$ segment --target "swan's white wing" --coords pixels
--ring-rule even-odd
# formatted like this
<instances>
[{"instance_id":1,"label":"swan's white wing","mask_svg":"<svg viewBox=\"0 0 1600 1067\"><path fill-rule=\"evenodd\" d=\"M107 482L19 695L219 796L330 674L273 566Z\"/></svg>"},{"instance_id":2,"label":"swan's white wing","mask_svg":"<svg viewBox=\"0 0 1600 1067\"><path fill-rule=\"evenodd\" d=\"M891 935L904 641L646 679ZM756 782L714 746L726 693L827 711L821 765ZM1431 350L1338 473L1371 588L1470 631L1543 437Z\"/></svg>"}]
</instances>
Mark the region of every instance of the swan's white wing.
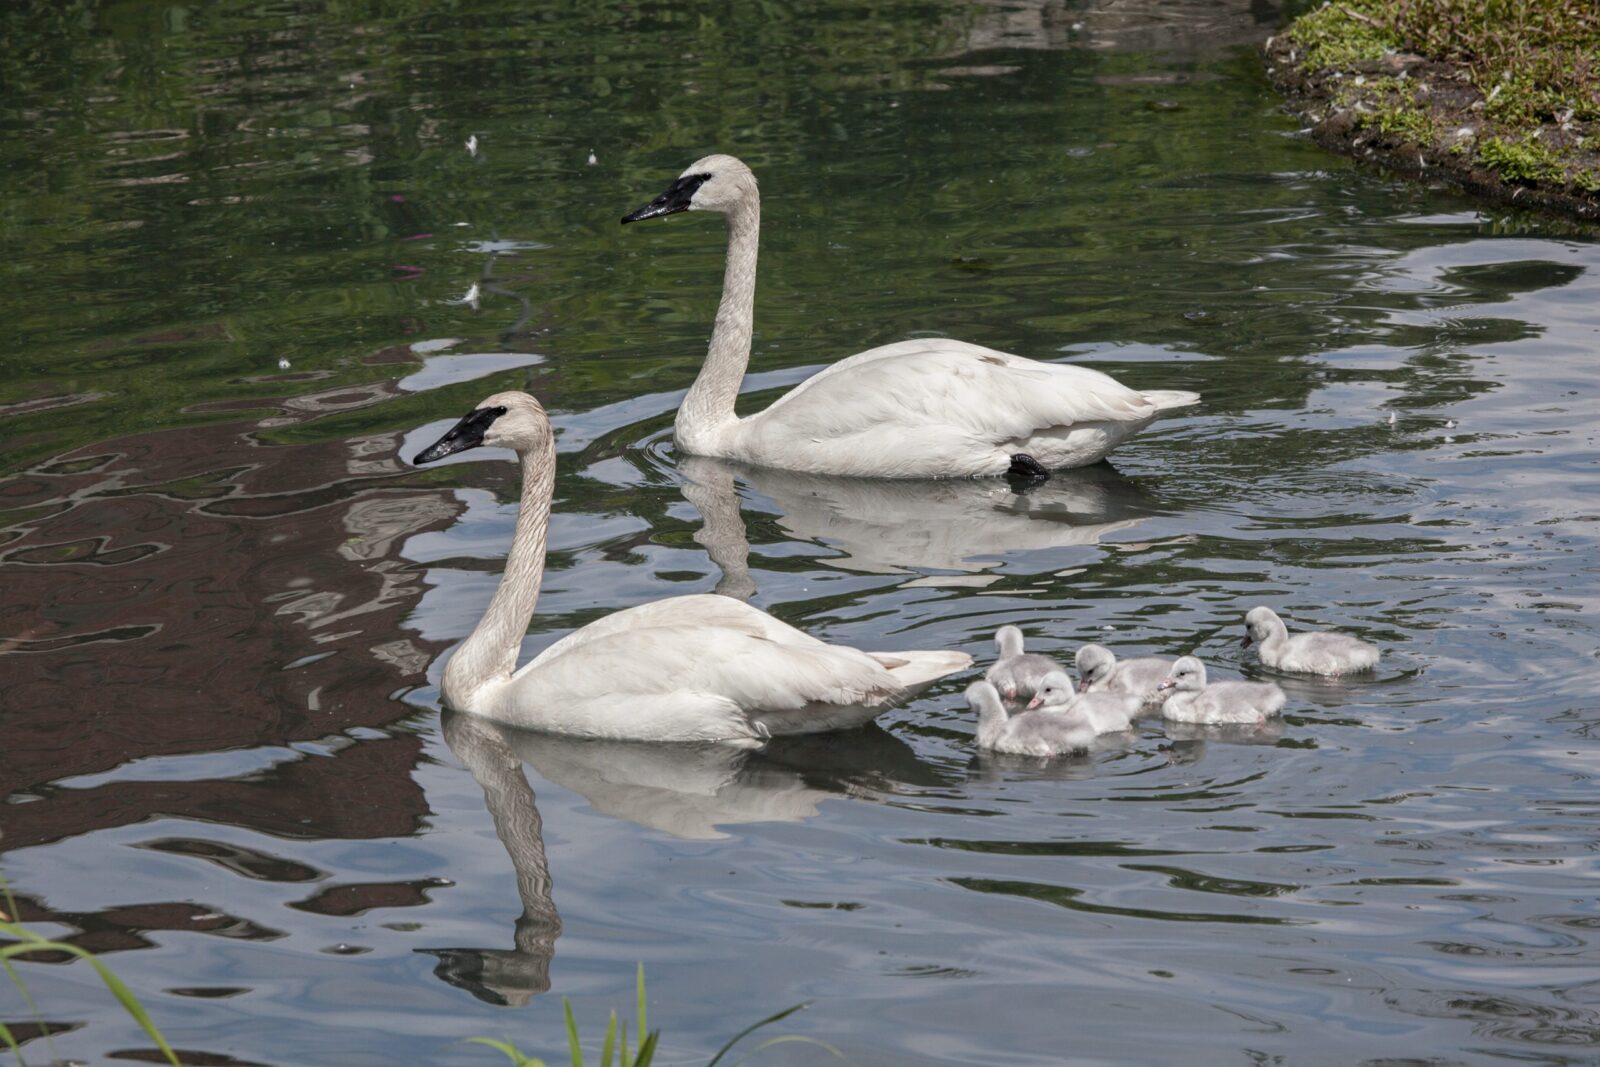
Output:
<instances>
[{"instance_id":1,"label":"swan's white wing","mask_svg":"<svg viewBox=\"0 0 1600 1067\"><path fill-rule=\"evenodd\" d=\"M714 594L694 594L645 603L610 614L571 633L547 648L520 670L520 674L596 640L634 629L701 626L718 627L762 637L778 643L797 646L823 646L823 642L742 601Z\"/></svg>"},{"instance_id":2,"label":"swan's white wing","mask_svg":"<svg viewBox=\"0 0 1600 1067\"><path fill-rule=\"evenodd\" d=\"M803 733L860 726L892 704L916 694L938 678L971 665L966 653L931 651L872 653L820 641L738 600L706 594L653 602L610 615L565 637L521 669L475 712L515 726L593 738L761 743L768 734Z\"/></svg>"},{"instance_id":3,"label":"swan's white wing","mask_svg":"<svg viewBox=\"0 0 1600 1067\"><path fill-rule=\"evenodd\" d=\"M809 423L825 433L837 434L890 419L901 422L935 421L1001 439L1023 437L1035 430L1079 422L1144 420L1156 414L1156 407L1141 394L1099 371L1077 365L1045 363L960 341L934 337L900 342L861 352L829 366L775 402L762 416L782 411L782 419L797 429Z\"/></svg>"},{"instance_id":4,"label":"swan's white wing","mask_svg":"<svg viewBox=\"0 0 1600 1067\"><path fill-rule=\"evenodd\" d=\"M540 690L578 695L598 692L621 699L680 690L713 694L730 699L744 710L791 709L814 703L846 704L878 703L899 693L900 687L882 663L858 649L815 642L809 645L784 644L744 628L699 624L669 624L618 631L583 643L560 655L543 658L529 674L538 676Z\"/></svg>"},{"instance_id":5,"label":"swan's white wing","mask_svg":"<svg viewBox=\"0 0 1600 1067\"><path fill-rule=\"evenodd\" d=\"M761 464L845 473L898 476L995 474L1005 470L1010 453L1027 450L1049 466L1081 465L1099 458L1125 436L1151 421L1172 400L1134 391L1101 372L1074 365L1044 363L949 339L922 339L893 344L857 354L827 368L739 426L740 451Z\"/></svg>"}]
</instances>

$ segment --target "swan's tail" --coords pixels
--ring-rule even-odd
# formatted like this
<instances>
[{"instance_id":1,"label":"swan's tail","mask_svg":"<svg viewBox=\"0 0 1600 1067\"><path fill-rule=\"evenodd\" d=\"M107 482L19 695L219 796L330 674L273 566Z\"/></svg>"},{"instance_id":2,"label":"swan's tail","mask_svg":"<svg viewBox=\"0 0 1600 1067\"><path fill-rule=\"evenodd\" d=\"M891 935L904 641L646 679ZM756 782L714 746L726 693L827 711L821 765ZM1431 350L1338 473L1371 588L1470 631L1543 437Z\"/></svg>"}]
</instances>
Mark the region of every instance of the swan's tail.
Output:
<instances>
[{"instance_id":1,"label":"swan's tail","mask_svg":"<svg viewBox=\"0 0 1600 1067\"><path fill-rule=\"evenodd\" d=\"M891 674L899 688L891 688L880 684L866 691L849 694L847 703L812 701L798 708L767 709L750 713L752 729L764 737L773 736L850 729L865 725L888 709L914 697L937 679L972 666L972 657L964 653L947 651L910 651L887 653L866 653Z\"/></svg>"},{"instance_id":2,"label":"swan's tail","mask_svg":"<svg viewBox=\"0 0 1600 1067\"><path fill-rule=\"evenodd\" d=\"M971 667L973 660L969 654L953 651L908 651L904 652L868 653L887 668L890 674L904 690L900 699L910 699L938 679Z\"/></svg>"},{"instance_id":3,"label":"swan's tail","mask_svg":"<svg viewBox=\"0 0 1600 1067\"><path fill-rule=\"evenodd\" d=\"M1180 390L1149 390L1142 393L1143 398L1155 405L1158 410L1164 411L1188 406L1198 403L1201 398L1198 393Z\"/></svg>"}]
</instances>

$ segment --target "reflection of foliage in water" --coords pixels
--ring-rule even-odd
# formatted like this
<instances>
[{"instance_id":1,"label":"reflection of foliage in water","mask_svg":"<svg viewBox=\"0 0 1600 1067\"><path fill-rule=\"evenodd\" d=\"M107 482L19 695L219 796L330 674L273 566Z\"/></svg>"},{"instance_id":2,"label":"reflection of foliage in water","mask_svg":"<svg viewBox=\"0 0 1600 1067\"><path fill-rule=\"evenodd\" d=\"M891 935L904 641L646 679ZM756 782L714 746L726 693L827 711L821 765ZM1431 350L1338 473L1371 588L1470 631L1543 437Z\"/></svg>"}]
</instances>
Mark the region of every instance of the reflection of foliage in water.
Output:
<instances>
[{"instance_id":1,"label":"reflection of foliage in water","mask_svg":"<svg viewBox=\"0 0 1600 1067\"><path fill-rule=\"evenodd\" d=\"M1150 58L1084 50L963 52L998 39L986 6L739 4L716 12L613 4L531 12L509 2L447 16L426 3L279 6L267 14L240 2L193 8L110 7L83 2L8 8L0 80L7 88L0 166L23 176L0 221L11 282L0 294L11 337L0 343L0 405L77 394L70 418L51 408L8 418L8 466L80 442L215 413L184 410L390 377L360 358L418 338L459 335L487 347L556 348L562 357L533 381L562 410L688 384L703 348L720 274L721 232L701 218L618 231L614 220L704 150L744 153L767 185L766 228L755 370L816 364L921 330L944 332L1038 356L1132 342L1234 357L1218 367L1164 366L1160 384L1203 388L1230 405L1305 395L1306 369L1277 357L1321 350L1340 294L1384 269L1371 248L1327 248L1306 205L1323 161L1301 145L1239 129L1264 103L1232 59L1175 62L1165 81L1138 77ZM400 400L283 433L324 437L398 428L477 399L475 384L441 398ZM521 309L490 292L481 315L456 301L479 276L495 239L525 243L493 264L501 286L535 309L530 326L502 338ZM1381 335L1387 307L1414 306L1412 294L1384 293L1345 318ZM1157 377L1135 365L1120 372L1137 385ZM467 133L481 138L479 159L462 147Z\"/></svg>"}]
</instances>

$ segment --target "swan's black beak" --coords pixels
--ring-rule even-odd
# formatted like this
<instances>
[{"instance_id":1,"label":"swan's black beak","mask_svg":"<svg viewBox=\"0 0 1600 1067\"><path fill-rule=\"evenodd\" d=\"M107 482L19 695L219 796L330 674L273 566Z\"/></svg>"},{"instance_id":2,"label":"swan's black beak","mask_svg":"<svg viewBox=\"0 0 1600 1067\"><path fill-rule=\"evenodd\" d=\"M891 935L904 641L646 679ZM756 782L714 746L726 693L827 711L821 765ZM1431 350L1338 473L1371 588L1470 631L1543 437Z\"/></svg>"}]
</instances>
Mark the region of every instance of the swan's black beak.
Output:
<instances>
[{"instance_id":1,"label":"swan's black beak","mask_svg":"<svg viewBox=\"0 0 1600 1067\"><path fill-rule=\"evenodd\" d=\"M1247 648L1251 646L1252 642L1252 637L1251 632L1247 629L1241 643L1241 647Z\"/></svg>"},{"instance_id":2,"label":"swan's black beak","mask_svg":"<svg viewBox=\"0 0 1600 1067\"><path fill-rule=\"evenodd\" d=\"M417 454L412 461L414 465L423 465L466 450L481 446L484 442L484 435L494 420L505 413L507 409L502 406L476 409L463 418L437 441Z\"/></svg>"},{"instance_id":3,"label":"swan's black beak","mask_svg":"<svg viewBox=\"0 0 1600 1067\"><path fill-rule=\"evenodd\" d=\"M711 178L711 174L682 175L668 189L649 203L622 217L620 221L624 224L667 215L688 210L695 193L703 184Z\"/></svg>"}]
</instances>

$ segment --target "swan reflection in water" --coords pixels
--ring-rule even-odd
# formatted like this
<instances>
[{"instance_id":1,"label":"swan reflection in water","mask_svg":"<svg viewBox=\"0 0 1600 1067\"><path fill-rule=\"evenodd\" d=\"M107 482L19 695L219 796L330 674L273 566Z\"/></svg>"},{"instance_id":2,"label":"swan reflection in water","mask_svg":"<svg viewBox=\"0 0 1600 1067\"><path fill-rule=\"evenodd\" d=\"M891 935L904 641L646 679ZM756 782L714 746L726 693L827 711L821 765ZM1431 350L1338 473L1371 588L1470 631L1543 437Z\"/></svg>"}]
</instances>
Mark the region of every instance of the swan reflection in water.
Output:
<instances>
[{"instance_id":1,"label":"swan reflection in water","mask_svg":"<svg viewBox=\"0 0 1600 1067\"><path fill-rule=\"evenodd\" d=\"M417 950L439 957L435 975L491 1004L521 1006L550 988L549 966L562 925L552 899L552 885L535 794L520 764L527 763L539 777L585 798L595 811L684 838L711 839L727 836L719 827L744 823L801 820L817 815L819 802L829 797L893 792L899 784L923 786L944 784L944 779L917 759L911 748L874 724L850 731L773 739L762 752L718 744L662 744L590 740L517 730L474 715L446 710L441 716L444 741L478 782L497 833L511 860L523 909L514 926L513 948L437 948Z\"/></svg>"},{"instance_id":2,"label":"swan reflection in water","mask_svg":"<svg viewBox=\"0 0 1600 1067\"><path fill-rule=\"evenodd\" d=\"M549 966L562 925L552 899L552 885L544 847L542 821L533 792L508 741L506 729L478 716L445 710L442 717L442 732L448 746L468 769L481 788L497 834L511 859L523 908L514 925L513 948L441 948L416 950L439 957L434 975L488 1003L520 1007L550 987Z\"/></svg>"},{"instance_id":3,"label":"swan reflection in water","mask_svg":"<svg viewBox=\"0 0 1600 1067\"><path fill-rule=\"evenodd\" d=\"M984 561L1016 552L1096 544L1107 534L1133 526L1160 511L1142 489L1106 464L1055 473L1047 480L1019 493L1004 478L890 481L816 475L751 466L702 456L678 455L684 495L700 513L704 525L696 537L724 573L716 591L746 599L756 591L747 564L749 547L736 480L777 504L780 525L794 538L836 546L844 555L818 560L831 566L859 572L893 574L921 568L976 572L991 565Z\"/></svg>"}]
</instances>

